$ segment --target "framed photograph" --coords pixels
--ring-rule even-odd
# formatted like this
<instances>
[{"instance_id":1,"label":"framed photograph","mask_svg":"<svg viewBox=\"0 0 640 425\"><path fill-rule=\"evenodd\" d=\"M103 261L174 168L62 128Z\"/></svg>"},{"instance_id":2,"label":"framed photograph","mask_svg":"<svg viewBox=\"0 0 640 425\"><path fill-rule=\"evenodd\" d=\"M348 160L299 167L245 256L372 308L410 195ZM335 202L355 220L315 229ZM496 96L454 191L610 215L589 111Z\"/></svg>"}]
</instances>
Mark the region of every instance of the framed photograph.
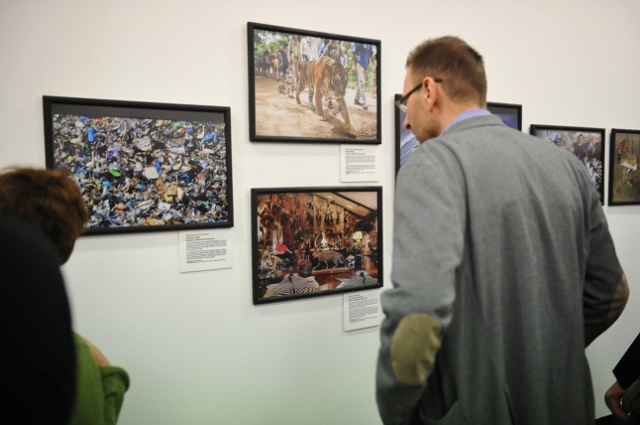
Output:
<instances>
[{"instance_id":1,"label":"framed photograph","mask_svg":"<svg viewBox=\"0 0 640 425\"><path fill-rule=\"evenodd\" d=\"M289 300L377 288L382 287L382 187L352 187L251 189L252 229L253 303L257 304Z\"/></svg>"},{"instance_id":2,"label":"framed photograph","mask_svg":"<svg viewBox=\"0 0 640 425\"><path fill-rule=\"evenodd\" d=\"M604 204L604 184L603 180L604 176L604 150L603 146L605 138L605 130L601 128L575 127L543 125L532 124L530 127L530 134L547 141L574 154L585 166L588 170L593 182L596 187L598 195L602 204Z\"/></svg>"},{"instance_id":3,"label":"framed photograph","mask_svg":"<svg viewBox=\"0 0 640 425\"><path fill-rule=\"evenodd\" d=\"M521 131L522 129L522 105L505 103L487 102L487 109L493 114L499 116L506 125L514 129Z\"/></svg>"},{"instance_id":4,"label":"framed photograph","mask_svg":"<svg viewBox=\"0 0 640 425\"><path fill-rule=\"evenodd\" d=\"M612 129L610 141L609 166L609 178L608 205L629 205L640 204L640 171L638 171L638 160L640 156L640 130Z\"/></svg>"},{"instance_id":5,"label":"framed photograph","mask_svg":"<svg viewBox=\"0 0 640 425\"><path fill-rule=\"evenodd\" d=\"M262 142L293 142L375 144L381 144L380 80L381 41L375 40L260 24L248 22L248 35L250 140Z\"/></svg>"},{"instance_id":6,"label":"framed photograph","mask_svg":"<svg viewBox=\"0 0 640 425\"><path fill-rule=\"evenodd\" d=\"M396 142L395 147L395 170L396 174L404 163L418 147L420 143L416 138L412 131L405 129L403 125L407 114L397 107L394 107L395 113L395 120L396 124L395 133ZM399 101L403 95L400 94L395 94L394 101Z\"/></svg>"},{"instance_id":7,"label":"framed photograph","mask_svg":"<svg viewBox=\"0 0 640 425\"><path fill-rule=\"evenodd\" d=\"M230 108L225 107L171 104L43 96L46 161L47 168L68 168L82 193L89 212L86 234L227 227L233 227Z\"/></svg>"}]
</instances>

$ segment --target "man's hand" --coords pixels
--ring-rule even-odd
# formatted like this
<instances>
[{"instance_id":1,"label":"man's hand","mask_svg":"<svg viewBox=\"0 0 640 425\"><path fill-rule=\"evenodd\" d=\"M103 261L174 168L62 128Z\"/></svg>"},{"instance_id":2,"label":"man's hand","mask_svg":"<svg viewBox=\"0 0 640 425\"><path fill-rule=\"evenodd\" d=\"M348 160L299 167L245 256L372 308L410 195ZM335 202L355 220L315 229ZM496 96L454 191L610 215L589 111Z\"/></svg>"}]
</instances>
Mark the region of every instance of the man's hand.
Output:
<instances>
[{"instance_id":1,"label":"man's hand","mask_svg":"<svg viewBox=\"0 0 640 425\"><path fill-rule=\"evenodd\" d=\"M605 398L605 402L612 413L614 417L621 421L625 422L629 422L629 416L622 410L621 403L621 399L626 394L626 390L622 388L617 381L606 391L604 398Z\"/></svg>"}]
</instances>

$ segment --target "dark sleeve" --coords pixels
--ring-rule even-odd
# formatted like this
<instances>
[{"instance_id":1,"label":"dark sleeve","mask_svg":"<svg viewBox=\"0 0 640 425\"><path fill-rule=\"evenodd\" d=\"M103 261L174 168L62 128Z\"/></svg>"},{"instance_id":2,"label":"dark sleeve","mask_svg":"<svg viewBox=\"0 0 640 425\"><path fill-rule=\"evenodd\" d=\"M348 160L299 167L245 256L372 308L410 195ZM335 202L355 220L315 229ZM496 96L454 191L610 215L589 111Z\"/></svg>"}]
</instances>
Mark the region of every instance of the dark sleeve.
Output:
<instances>
[{"instance_id":1,"label":"dark sleeve","mask_svg":"<svg viewBox=\"0 0 640 425\"><path fill-rule=\"evenodd\" d=\"M5 366L2 377L3 386L10 389L1 399L6 412L19 412L19 423L30 424L54 424L67 425L75 397L76 378L75 359L69 305L57 258L48 240L37 230L20 222L0 217L0 259L2 266L0 309L0 322L3 345L1 360Z\"/></svg>"},{"instance_id":2,"label":"dark sleeve","mask_svg":"<svg viewBox=\"0 0 640 425\"><path fill-rule=\"evenodd\" d=\"M618 382L622 388L628 388L636 379L640 378L640 334L639 334L618 363L614 369L613 372Z\"/></svg>"}]
</instances>

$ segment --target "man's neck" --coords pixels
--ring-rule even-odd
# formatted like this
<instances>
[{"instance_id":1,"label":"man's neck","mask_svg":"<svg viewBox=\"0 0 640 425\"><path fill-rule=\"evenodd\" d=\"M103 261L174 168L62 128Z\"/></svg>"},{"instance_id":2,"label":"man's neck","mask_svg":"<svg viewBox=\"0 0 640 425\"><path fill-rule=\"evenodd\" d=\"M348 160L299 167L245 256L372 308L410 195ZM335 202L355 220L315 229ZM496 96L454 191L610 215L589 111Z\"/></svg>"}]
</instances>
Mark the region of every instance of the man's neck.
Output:
<instances>
[{"instance_id":1,"label":"man's neck","mask_svg":"<svg viewBox=\"0 0 640 425\"><path fill-rule=\"evenodd\" d=\"M466 104L458 104L452 105L444 112L440 121L441 125L441 134L447 130L455 123L459 120L458 118L463 114L478 110L484 110L486 109L475 103L468 103Z\"/></svg>"}]
</instances>

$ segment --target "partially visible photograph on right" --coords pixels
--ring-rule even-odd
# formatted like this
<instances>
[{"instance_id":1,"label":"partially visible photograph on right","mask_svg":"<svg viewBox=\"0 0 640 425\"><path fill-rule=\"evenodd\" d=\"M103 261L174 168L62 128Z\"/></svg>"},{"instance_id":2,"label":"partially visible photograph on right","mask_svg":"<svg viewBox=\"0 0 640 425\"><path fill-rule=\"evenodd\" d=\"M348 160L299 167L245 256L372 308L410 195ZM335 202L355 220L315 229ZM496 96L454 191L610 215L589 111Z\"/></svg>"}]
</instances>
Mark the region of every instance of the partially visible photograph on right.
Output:
<instances>
[{"instance_id":1,"label":"partially visible photograph on right","mask_svg":"<svg viewBox=\"0 0 640 425\"><path fill-rule=\"evenodd\" d=\"M640 173L638 170L638 163L640 152L640 130L634 130L612 129L611 136L609 162L609 180L608 205L627 205L640 204Z\"/></svg>"},{"instance_id":2,"label":"partially visible photograph on right","mask_svg":"<svg viewBox=\"0 0 640 425\"><path fill-rule=\"evenodd\" d=\"M593 182L596 187L600 201L604 206L604 151L603 146L605 137L605 130L600 128L574 127L542 125L532 124L530 127L530 134L547 141L574 154L586 167Z\"/></svg>"}]
</instances>

